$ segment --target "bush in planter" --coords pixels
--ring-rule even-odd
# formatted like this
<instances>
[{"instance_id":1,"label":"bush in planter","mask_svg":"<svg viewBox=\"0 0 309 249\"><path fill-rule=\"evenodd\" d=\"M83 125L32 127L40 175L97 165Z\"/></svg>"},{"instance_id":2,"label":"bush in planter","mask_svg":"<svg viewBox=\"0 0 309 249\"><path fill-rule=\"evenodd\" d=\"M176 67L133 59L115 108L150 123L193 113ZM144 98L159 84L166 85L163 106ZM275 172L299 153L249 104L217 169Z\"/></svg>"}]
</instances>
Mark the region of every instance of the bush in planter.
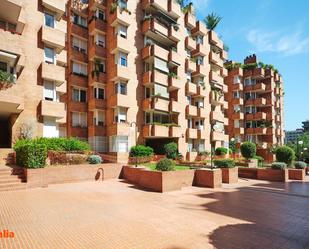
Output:
<instances>
[{"instance_id":1,"label":"bush in planter","mask_svg":"<svg viewBox=\"0 0 309 249\"><path fill-rule=\"evenodd\" d=\"M102 163L102 159L101 156L97 155L90 155L88 158L88 162L91 164L100 164Z\"/></svg>"},{"instance_id":2,"label":"bush in planter","mask_svg":"<svg viewBox=\"0 0 309 249\"><path fill-rule=\"evenodd\" d=\"M41 168L45 167L46 163L47 155L47 150L46 146L42 144L38 144L24 143L25 144L20 144L15 148L14 146L14 148L16 152L16 159L17 165L28 168Z\"/></svg>"},{"instance_id":3,"label":"bush in planter","mask_svg":"<svg viewBox=\"0 0 309 249\"><path fill-rule=\"evenodd\" d=\"M253 158L258 160L258 166L261 167L263 166L264 158L260 156L254 156Z\"/></svg>"},{"instance_id":4,"label":"bush in planter","mask_svg":"<svg viewBox=\"0 0 309 249\"><path fill-rule=\"evenodd\" d=\"M156 170L163 171L171 171L175 170L175 162L173 160L166 158L164 158L160 160L156 165Z\"/></svg>"},{"instance_id":5,"label":"bush in planter","mask_svg":"<svg viewBox=\"0 0 309 249\"><path fill-rule=\"evenodd\" d=\"M232 159L222 159L218 160L214 160L214 165L219 168L234 168L235 166L235 161Z\"/></svg>"},{"instance_id":6,"label":"bush in planter","mask_svg":"<svg viewBox=\"0 0 309 249\"><path fill-rule=\"evenodd\" d=\"M135 145L137 146L132 146L130 150L130 157L148 157L153 155L153 153L154 153L152 148L148 146L140 145Z\"/></svg>"},{"instance_id":7,"label":"bush in planter","mask_svg":"<svg viewBox=\"0 0 309 249\"><path fill-rule=\"evenodd\" d=\"M170 159L174 159L172 160L176 159L176 158L178 154L178 145L176 143L172 142L170 143L169 143L165 145L164 146L165 153L167 158Z\"/></svg>"},{"instance_id":8,"label":"bush in planter","mask_svg":"<svg viewBox=\"0 0 309 249\"><path fill-rule=\"evenodd\" d=\"M277 147L275 151L276 156L276 160L279 162L283 162L287 164L287 165L291 165L292 162L295 156L295 154L294 152L290 147L286 146L279 146L281 147Z\"/></svg>"},{"instance_id":9,"label":"bush in planter","mask_svg":"<svg viewBox=\"0 0 309 249\"><path fill-rule=\"evenodd\" d=\"M224 147L218 147L217 149L216 147L215 154L215 155L220 156L221 156L225 155L229 153L229 149Z\"/></svg>"},{"instance_id":10,"label":"bush in planter","mask_svg":"<svg viewBox=\"0 0 309 249\"><path fill-rule=\"evenodd\" d=\"M250 142L245 142L243 143L242 143L240 148L242 156L248 160L248 159L253 158L254 158L255 155L256 157L256 145L254 143Z\"/></svg>"},{"instance_id":11,"label":"bush in planter","mask_svg":"<svg viewBox=\"0 0 309 249\"><path fill-rule=\"evenodd\" d=\"M305 169L307 166L305 162L301 161L295 161L294 163L294 167L297 169Z\"/></svg>"},{"instance_id":12,"label":"bush in planter","mask_svg":"<svg viewBox=\"0 0 309 249\"><path fill-rule=\"evenodd\" d=\"M287 164L283 162L275 162L273 163L272 163L271 167L272 169L281 170L285 169L287 166Z\"/></svg>"}]
</instances>

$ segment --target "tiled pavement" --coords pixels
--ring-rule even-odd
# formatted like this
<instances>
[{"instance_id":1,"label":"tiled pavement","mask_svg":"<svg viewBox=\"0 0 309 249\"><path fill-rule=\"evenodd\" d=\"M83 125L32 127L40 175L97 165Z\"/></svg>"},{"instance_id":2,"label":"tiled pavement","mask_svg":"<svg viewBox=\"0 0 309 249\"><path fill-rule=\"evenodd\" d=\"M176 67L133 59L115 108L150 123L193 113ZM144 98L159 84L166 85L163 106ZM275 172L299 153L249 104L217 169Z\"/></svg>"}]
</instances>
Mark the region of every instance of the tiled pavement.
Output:
<instances>
[{"instance_id":1,"label":"tiled pavement","mask_svg":"<svg viewBox=\"0 0 309 249\"><path fill-rule=\"evenodd\" d=\"M209 248L228 249L292 249L309 248L309 182L299 183L276 184L260 181L248 181L242 180L236 185L225 185L223 189L213 191L208 189L189 187L182 190L163 194L148 192L136 189L132 185L116 180L111 180L99 183L89 182L85 183L54 185L44 189L34 189L0 193L0 230L7 229L15 233L15 238L8 239L0 238L0 248L36 249L81 248L96 248L161 249Z\"/></svg>"}]
</instances>

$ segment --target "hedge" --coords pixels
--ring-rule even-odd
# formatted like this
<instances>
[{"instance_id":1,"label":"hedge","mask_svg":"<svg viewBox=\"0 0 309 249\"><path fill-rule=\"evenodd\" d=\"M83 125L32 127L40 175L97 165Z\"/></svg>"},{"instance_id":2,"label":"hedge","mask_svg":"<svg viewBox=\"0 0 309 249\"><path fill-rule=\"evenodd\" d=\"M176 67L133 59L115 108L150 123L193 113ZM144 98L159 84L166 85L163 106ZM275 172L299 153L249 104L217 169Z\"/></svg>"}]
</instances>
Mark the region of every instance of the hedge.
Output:
<instances>
[{"instance_id":1,"label":"hedge","mask_svg":"<svg viewBox=\"0 0 309 249\"><path fill-rule=\"evenodd\" d=\"M219 160L214 160L214 165L219 168L234 168L235 166L235 161L232 159L217 159Z\"/></svg>"},{"instance_id":2,"label":"hedge","mask_svg":"<svg viewBox=\"0 0 309 249\"><path fill-rule=\"evenodd\" d=\"M156 170L163 171L171 171L175 170L175 162L173 160L165 158L161 159L156 165Z\"/></svg>"},{"instance_id":3,"label":"hedge","mask_svg":"<svg viewBox=\"0 0 309 249\"><path fill-rule=\"evenodd\" d=\"M147 157L152 156L154 152L152 148L148 146L140 145L135 145L137 146L132 146L130 150L130 157Z\"/></svg>"},{"instance_id":4,"label":"hedge","mask_svg":"<svg viewBox=\"0 0 309 249\"><path fill-rule=\"evenodd\" d=\"M18 165L27 168L44 168L46 164L47 154L47 149L46 145L42 144L38 144L26 143L25 144L21 144L16 148L14 148L16 152L16 161Z\"/></svg>"},{"instance_id":5,"label":"hedge","mask_svg":"<svg viewBox=\"0 0 309 249\"><path fill-rule=\"evenodd\" d=\"M281 147L277 147L275 151L276 156L276 160L279 162L283 162L287 164L287 165L291 165L292 162L295 156L295 154L294 152L290 147L286 146L279 146Z\"/></svg>"},{"instance_id":6,"label":"hedge","mask_svg":"<svg viewBox=\"0 0 309 249\"><path fill-rule=\"evenodd\" d=\"M254 143L250 142L246 142L242 143L240 148L242 156L247 159L254 158L256 155L256 145Z\"/></svg>"},{"instance_id":7,"label":"hedge","mask_svg":"<svg viewBox=\"0 0 309 249\"><path fill-rule=\"evenodd\" d=\"M178 145L176 143L172 142L170 143L169 143L165 145L164 146L165 153L167 158L169 159L173 159L173 160L177 158L178 154Z\"/></svg>"},{"instance_id":8,"label":"hedge","mask_svg":"<svg viewBox=\"0 0 309 249\"><path fill-rule=\"evenodd\" d=\"M224 147L218 147L217 149L216 147L215 154L216 155L220 156L221 155L225 155L229 153L229 149L228 149Z\"/></svg>"}]
</instances>

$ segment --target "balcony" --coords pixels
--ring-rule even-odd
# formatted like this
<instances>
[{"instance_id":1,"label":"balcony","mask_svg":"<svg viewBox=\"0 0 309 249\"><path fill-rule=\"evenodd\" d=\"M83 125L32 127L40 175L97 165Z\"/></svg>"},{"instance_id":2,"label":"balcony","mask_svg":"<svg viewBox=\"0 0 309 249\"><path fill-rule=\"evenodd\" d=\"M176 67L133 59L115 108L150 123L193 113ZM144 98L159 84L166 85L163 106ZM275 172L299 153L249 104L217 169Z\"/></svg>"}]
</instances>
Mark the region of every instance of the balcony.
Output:
<instances>
[{"instance_id":1,"label":"balcony","mask_svg":"<svg viewBox=\"0 0 309 249\"><path fill-rule=\"evenodd\" d=\"M185 15L185 25L192 29L194 29L196 26L196 19L194 15L193 15L189 12L188 11Z\"/></svg>"},{"instance_id":2,"label":"balcony","mask_svg":"<svg viewBox=\"0 0 309 249\"><path fill-rule=\"evenodd\" d=\"M188 116L192 116L197 117L198 115L198 110L197 112L198 108L195 106L191 105L187 105L186 108L186 115Z\"/></svg>"},{"instance_id":3,"label":"balcony","mask_svg":"<svg viewBox=\"0 0 309 249\"><path fill-rule=\"evenodd\" d=\"M209 53L208 47L205 45L201 44L197 44L196 47L196 48L192 53L192 54L194 57L199 55L200 56L207 56Z\"/></svg>"},{"instance_id":4,"label":"balcony","mask_svg":"<svg viewBox=\"0 0 309 249\"><path fill-rule=\"evenodd\" d=\"M23 2L24 1L16 0L2 0L1 2L0 0L1 19L2 21L6 20L8 21L16 24L16 29L12 30L11 31L10 27L7 29L5 28L6 31L8 31L13 34L22 34L26 21L25 14L25 8Z\"/></svg>"},{"instance_id":5,"label":"balcony","mask_svg":"<svg viewBox=\"0 0 309 249\"><path fill-rule=\"evenodd\" d=\"M198 139L203 139L203 140L207 139L207 134L205 130L204 129L202 130L198 129L197 132Z\"/></svg>"},{"instance_id":6,"label":"balcony","mask_svg":"<svg viewBox=\"0 0 309 249\"><path fill-rule=\"evenodd\" d=\"M184 85L182 81L179 77L175 77L169 76L169 90L171 90L171 91L179 89L183 87L183 85Z\"/></svg>"},{"instance_id":7,"label":"balcony","mask_svg":"<svg viewBox=\"0 0 309 249\"><path fill-rule=\"evenodd\" d=\"M261 135L271 135L272 133L272 129L270 128L262 127L258 127L256 128L246 128L246 134Z\"/></svg>"},{"instance_id":8,"label":"balcony","mask_svg":"<svg viewBox=\"0 0 309 249\"><path fill-rule=\"evenodd\" d=\"M43 25L42 28L42 42L52 47L56 48L58 54L59 53L60 53L65 46L65 40L66 42L65 33L57 29L51 28L47 26Z\"/></svg>"},{"instance_id":9,"label":"balcony","mask_svg":"<svg viewBox=\"0 0 309 249\"><path fill-rule=\"evenodd\" d=\"M77 35L85 39L88 39L88 29L79 25L75 24L72 24L72 33Z\"/></svg>"},{"instance_id":10,"label":"balcony","mask_svg":"<svg viewBox=\"0 0 309 249\"><path fill-rule=\"evenodd\" d=\"M169 37L168 39L169 32L168 28L160 23L156 20L153 18L146 20L143 22L142 29L142 33L152 38L152 39L160 41L162 43L169 42Z\"/></svg>"},{"instance_id":11,"label":"balcony","mask_svg":"<svg viewBox=\"0 0 309 249\"><path fill-rule=\"evenodd\" d=\"M179 32L179 28L176 28L172 26L170 26L168 32L168 36L171 40L175 42L179 42L182 38L181 37L181 33Z\"/></svg>"},{"instance_id":12,"label":"balcony","mask_svg":"<svg viewBox=\"0 0 309 249\"><path fill-rule=\"evenodd\" d=\"M222 50L221 55L221 59L223 60L227 60L228 56L227 52L224 50Z\"/></svg>"},{"instance_id":13,"label":"balcony","mask_svg":"<svg viewBox=\"0 0 309 249\"><path fill-rule=\"evenodd\" d=\"M195 72L196 70L196 62L191 59L187 58L186 57L185 65L185 69L186 71Z\"/></svg>"},{"instance_id":14,"label":"balcony","mask_svg":"<svg viewBox=\"0 0 309 249\"><path fill-rule=\"evenodd\" d=\"M199 118L207 118L208 116L207 110L204 108L198 108L197 115Z\"/></svg>"},{"instance_id":15,"label":"balcony","mask_svg":"<svg viewBox=\"0 0 309 249\"><path fill-rule=\"evenodd\" d=\"M197 139L198 137L198 131L197 129L187 128L186 133L187 140L188 139Z\"/></svg>"},{"instance_id":16,"label":"balcony","mask_svg":"<svg viewBox=\"0 0 309 249\"><path fill-rule=\"evenodd\" d=\"M217 83L223 85L223 78L216 72L211 70L209 73L209 78L210 82L211 82Z\"/></svg>"},{"instance_id":17,"label":"balcony","mask_svg":"<svg viewBox=\"0 0 309 249\"><path fill-rule=\"evenodd\" d=\"M89 87L88 86L88 77L86 76L82 76L78 74L72 73L69 76L69 82L74 82L74 85L77 86L85 88Z\"/></svg>"},{"instance_id":18,"label":"balcony","mask_svg":"<svg viewBox=\"0 0 309 249\"><path fill-rule=\"evenodd\" d=\"M57 56L57 64L61 66L66 66L67 64L67 52L66 50L62 50Z\"/></svg>"},{"instance_id":19,"label":"balcony","mask_svg":"<svg viewBox=\"0 0 309 249\"><path fill-rule=\"evenodd\" d=\"M244 128L242 127L238 127L240 128L233 128L233 133L236 135L244 135Z\"/></svg>"},{"instance_id":20,"label":"balcony","mask_svg":"<svg viewBox=\"0 0 309 249\"><path fill-rule=\"evenodd\" d=\"M116 64L116 66L115 64L111 70L110 69L111 77L112 81L118 80L122 80L126 81L130 80L130 76L132 73L129 67L127 67Z\"/></svg>"},{"instance_id":21,"label":"balcony","mask_svg":"<svg viewBox=\"0 0 309 249\"><path fill-rule=\"evenodd\" d=\"M112 13L110 15L111 26L115 27L116 26L119 24L125 25L126 26L130 26L132 22L132 16L126 11L122 11L118 6L117 9Z\"/></svg>"},{"instance_id":22,"label":"balcony","mask_svg":"<svg viewBox=\"0 0 309 249\"><path fill-rule=\"evenodd\" d=\"M67 91L67 82L64 82L64 83L57 87L56 88L56 92L57 92L61 95L65 94Z\"/></svg>"},{"instance_id":23,"label":"balcony","mask_svg":"<svg viewBox=\"0 0 309 249\"><path fill-rule=\"evenodd\" d=\"M266 90L266 85L263 83L258 83L254 85L246 85L244 88L245 91L263 92Z\"/></svg>"},{"instance_id":24,"label":"balcony","mask_svg":"<svg viewBox=\"0 0 309 249\"><path fill-rule=\"evenodd\" d=\"M252 99L246 100L246 106L265 106L266 104L266 99L264 98L259 98L255 99Z\"/></svg>"},{"instance_id":25,"label":"balcony","mask_svg":"<svg viewBox=\"0 0 309 249\"><path fill-rule=\"evenodd\" d=\"M115 38L110 40L111 49L111 53L114 54L118 52L123 52L127 54L129 54L131 52L130 43L129 44L128 39L122 37L118 35L114 37Z\"/></svg>"},{"instance_id":26,"label":"balcony","mask_svg":"<svg viewBox=\"0 0 309 249\"><path fill-rule=\"evenodd\" d=\"M170 126L172 127L169 127L169 137L178 138L182 137L182 131L181 127L174 126Z\"/></svg>"},{"instance_id":27,"label":"balcony","mask_svg":"<svg viewBox=\"0 0 309 249\"><path fill-rule=\"evenodd\" d=\"M93 72L89 75L90 77L89 83L91 86L94 85L96 83L106 84L107 82L107 74L105 73L101 73L97 74L94 72ZM72 83L73 81L75 85L75 81L72 80Z\"/></svg>"},{"instance_id":28,"label":"balcony","mask_svg":"<svg viewBox=\"0 0 309 249\"><path fill-rule=\"evenodd\" d=\"M128 101L128 96L126 95L119 94L115 94L111 96L108 100L108 106L111 107L129 107L130 103Z\"/></svg>"},{"instance_id":29,"label":"balcony","mask_svg":"<svg viewBox=\"0 0 309 249\"><path fill-rule=\"evenodd\" d=\"M53 117L57 119L62 119L66 117L66 115L65 104L61 102L51 101L41 100L40 105L40 111L41 109L40 115L42 116L49 117Z\"/></svg>"},{"instance_id":30,"label":"balcony","mask_svg":"<svg viewBox=\"0 0 309 249\"><path fill-rule=\"evenodd\" d=\"M243 105L244 103L244 102L243 98L234 98L231 100L231 104L234 105Z\"/></svg>"},{"instance_id":31,"label":"balcony","mask_svg":"<svg viewBox=\"0 0 309 249\"><path fill-rule=\"evenodd\" d=\"M207 77L209 74L209 67L206 65L198 65L197 63L196 67L196 71L195 71L192 76L194 77L198 76Z\"/></svg>"},{"instance_id":32,"label":"balcony","mask_svg":"<svg viewBox=\"0 0 309 249\"><path fill-rule=\"evenodd\" d=\"M252 113L247 113L246 116L246 120L251 121L262 120L266 120L266 113L262 112L258 112L254 114Z\"/></svg>"},{"instance_id":33,"label":"balcony","mask_svg":"<svg viewBox=\"0 0 309 249\"><path fill-rule=\"evenodd\" d=\"M142 49L142 58L143 60L147 60L151 57L156 57L161 59L165 61L168 61L169 55L169 51L157 45L149 45L151 46L147 46Z\"/></svg>"},{"instance_id":34,"label":"balcony","mask_svg":"<svg viewBox=\"0 0 309 249\"><path fill-rule=\"evenodd\" d=\"M225 115L221 112L219 111L212 111L210 114L210 120L214 121L218 121L224 123L224 125L228 125L228 119L223 116Z\"/></svg>"},{"instance_id":35,"label":"balcony","mask_svg":"<svg viewBox=\"0 0 309 249\"><path fill-rule=\"evenodd\" d=\"M212 63L217 66L223 68L223 61L220 56L220 54L218 54L212 51L210 51L209 56L209 62Z\"/></svg>"},{"instance_id":36,"label":"balcony","mask_svg":"<svg viewBox=\"0 0 309 249\"><path fill-rule=\"evenodd\" d=\"M142 8L148 10L152 8L150 7L155 7L155 8L160 10L166 13L168 12L168 0L143 0L142 3Z\"/></svg>"},{"instance_id":37,"label":"balcony","mask_svg":"<svg viewBox=\"0 0 309 249\"><path fill-rule=\"evenodd\" d=\"M24 109L24 98L22 97L16 96L18 95L7 91L0 91L0 112L5 113L21 113Z\"/></svg>"},{"instance_id":38,"label":"balcony","mask_svg":"<svg viewBox=\"0 0 309 249\"><path fill-rule=\"evenodd\" d=\"M205 86L198 85L197 88L196 96L205 97L206 97L207 93Z\"/></svg>"},{"instance_id":39,"label":"balcony","mask_svg":"<svg viewBox=\"0 0 309 249\"><path fill-rule=\"evenodd\" d=\"M106 108L106 100L99 99L93 98L89 100L88 105L90 111L99 110L107 109Z\"/></svg>"},{"instance_id":40,"label":"balcony","mask_svg":"<svg viewBox=\"0 0 309 249\"><path fill-rule=\"evenodd\" d=\"M177 19L182 15L182 11L180 5L174 0L168 0L168 12L171 17L175 19Z\"/></svg>"},{"instance_id":41,"label":"balcony","mask_svg":"<svg viewBox=\"0 0 309 249\"><path fill-rule=\"evenodd\" d=\"M244 118L244 113L242 112L233 112L231 115L231 119L234 120L243 120Z\"/></svg>"},{"instance_id":42,"label":"balcony","mask_svg":"<svg viewBox=\"0 0 309 249\"><path fill-rule=\"evenodd\" d=\"M177 113L181 113L182 111L182 105L177 101L171 100L169 104L169 111L172 112Z\"/></svg>"},{"instance_id":43,"label":"balcony","mask_svg":"<svg viewBox=\"0 0 309 249\"><path fill-rule=\"evenodd\" d=\"M88 28L90 35L95 35L96 33L100 33L108 31L107 30L107 24L106 22L95 17L93 17L88 26Z\"/></svg>"},{"instance_id":44,"label":"balcony","mask_svg":"<svg viewBox=\"0 0 309 249\"><path fill-rule=\"evenodd\" d=\"M130 132L130 124L126 122L122 122L124 123L113 123L112 125L108 125L107 128L108 135L111 136L115 135L120 136L129 136Z\"/></svg>"},{"instance_id":45,"label":"balcony","mask_svg":"<svg viewBox=\"0 0 309 249\"><path fill-rule=\"evenodd\" d=\"M225 101L224 102L224 98L223 94L222 94L218 91L214 91L214 90L210 92L210 101L212 105L216 106L223 105Z\"/></svg>"},{"instance_id":46,"label":"balcony","mask_svg":"<svg viewBox=\"0 0 309 249\"><path fill-rule=\"evenodd\" d=\"M226 134L224 132L212 131L211 134L211 141L228 141L229 139L228 135L224 135Z\"/></svg>"},{"instance_id":47,"label":"balcony","mask_svg":"<svg viewBox=\"0 0 309 249\"><path fill-rule=\"evenodd\" d=\"M185 47L191 51L196 50L196 42L192 37L188 36L185 38Z\"/></svg>"},{"instance_id":48,"label":"balcony","mask_svg":"<svg viewBox=\"0 0 309 249\"><path fill-rule=\"evenodd\" d=\"M235 83L237 84L233 83L231 86L231 90L234 91L243 91L244 87L243 88L243 84L239 83Z\"/></svg>"},{"instance_id":49,"label":"balcony","mask_svg":"<svg viewBox=\"0 0 309 249\"><path fill-rule=\"evenodd\" d=\"M209 31L209 42L213 45L214 45L219 48L223 50L223 43L218 37L217 33L213 31Z\"/></svg>"},{"instance_id":50,"label":"balcony","mask_svg":"<svg viewBox=\"0 0 309 249\"><path fill-rule=\"evenodd\" d=\"M171 50L169 53L168 58L169 64L173 66L177 66L181 65L181 63L183 59L180 55L180 54L175 51Z\"/></svg>"},{"instance_id":51,"label":"balcony","mask_svg":"<svg viewBox=\"0 0 309 249\"><path fill-rule=\"evenodd\" d=\"M153 98L148 98L143 100L143 109L144 111L155 110L167 112L169 111L169 100L166 100L161 98L155 97L151 97Z\"/></svg>"},{"instance_id":52,"label":"balcony","mask_svg":"<svg viewBox=\"0 0 309 249\"><path fill-rule=\"evenodd\" d=\"M42 0L42 5L47 9L53 11L56 15L57 20L61 20L60 19L64 13L66 8L66 1L60 0Z\"/></svg>"},{"instance_id":53,"label":"balcony","mask_svg":"<svg viewBox=\"0 0 309 249\"><path fill-rule=\"evenodd\" d=\"M220 69L221 76L223 77L223 78L228 76L228 70L223 67Z\"/></svg>"},{"instance_id":54,"label":"balcony","mask_svg":"<svg viewBox=\"0 0 309 249\"><path fill-rule=\"evenodd\" d=\"M153 125L147 124L149 125L144 125L143 130L143 137L169 137L169 130L170 130L168 126L160 125Z\"/></svg>"},{"instance_id":55,"label":"balcony","mask_svg":"<svg viewBox=\"0 0 309 249\"><path fill-rule=\"evenodd\" d=\"M106 6L106 0L91 0L87 1L89 2L89 7L91 10L95 10L101 7L101 8L105 8Z\"/></svg>"},{"instance_id":56,"label":"balcony","mask_svg":"<svg viewBox=\"0 0 309 249\"><path fill-rule=\"evenodd\" d=\"M279 129L275 129L275 135L277 136L281 136L281 130Z\"/></svg>"},{"instance_id":57,"label":"balcony","mask_svg":"<svg viewBox=\"0 0 309 249\"><path fill-rule=\"evenodd\" d=\"M199 35L206 36L208 33L208 31L205 25L205 23L204 25L201 21L197 21L196 23L196 27L190 32L195 35Z\"/></svg>"},{"instance_id":58,"label":"balcony","mask_svg":"<svg viewBox=\"0 0 309 249\"><path fill-rule=\"evenodd\" d=\"M191 82L187 82L186 85L186 95L196 95L197 93L197 86L196 84Z\"/></svg>"},{"instance_id":59,"label":"balcony","mask_svg":"<svg viewBox=\"0 0 309 249\"><path fill-rule=\"evenodd\" d=\"M55 82L57 86L59 86L65 82L65 68L63 67L52 64L49 64L44 62L41 64L42 72L42 78L48 80L53 81Z\"/></svg>"},{"instance_id":60,"label":"balcony","mask_svg":"<svg viewBox=\"0 0 309 249\"><path fill-rule=\"evenodd\" d=\"M87 14L88 6L88 0L87 2L78 0L72 0L71 3L71 8L75 10L75 11L83 14Z\"/></svg>"},{"instance_id":61,"label":"balcony","mask_svg":"<svg viewBox=\"0 0 309 249\"><path fill-rule=\"evenodd\" d=\"M168 75L160 72L156 70L152 70L152 71L145 72L143 75L143 85L148 86L154 83L157 83L168 87L169 79Z\"/></svg>"},{"instance_id":62,"label":"balcony","mask_svg":"<svg viewBox=\"0 0 309 249\"><path fill-rule=\"evenodd\" d=\"M95 44L94 43L91 47L90 45L89 52L89 58L90 60L94 60L94 58L106 58L107 56L107 52L106 48L103 47Z\"/></svg>"},{"instance_id":63,"label":"balcony","mask_svg":"<svg viewBox=\"0 0 309 249\"><path fill-rule=\"evenodd\" d=\"M281 116L279 115L275 115L275 122L279 123L280 121L281 123Z\"/></svg>"}]
</instances>

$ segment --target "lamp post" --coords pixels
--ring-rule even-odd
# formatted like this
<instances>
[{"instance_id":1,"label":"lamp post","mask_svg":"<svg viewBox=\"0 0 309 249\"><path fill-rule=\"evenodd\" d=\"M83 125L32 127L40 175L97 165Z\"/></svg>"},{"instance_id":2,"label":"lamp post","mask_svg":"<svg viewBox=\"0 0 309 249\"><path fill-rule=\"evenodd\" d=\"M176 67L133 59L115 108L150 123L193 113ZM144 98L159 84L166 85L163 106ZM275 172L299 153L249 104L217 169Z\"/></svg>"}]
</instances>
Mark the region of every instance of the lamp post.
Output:
<instances>
[{"instance_id":1,"label":"lamp post","mask_svg":"<svg viewBox=\"0 0 309 249\"><path fill-rule=\"evenodd\" d=\"M297 137L297 152L298 162L300 160L300 156L299 145L302 145L303 143L304 142L300 140L299 141Z\"/></svg>"},{"instance_id":2,"label":"lamp post","mask_svg":"<svg viewBox=\"0 0 309 249\"><path fill-rule=\"evenodd\" d=\"M232 151L233 155L233 159L235 160L236 146L236 144L232 145L235 146L234 149L234 151ZM230 142L231 141L233 144L235 142L235 138L231 138Z\"/></svg>"},{"instance_id":3,"label":"lamp post","mask_svg":"<svg viewBox=\"0 0 309 249\"><path fill-rule=\"evenodd\" d=\"M135 125L135 145L137 145L137 123L133 121L133 122L130 123L130 127L134 127ZM137 167L137 155L135 155L135 167Z\"/></svg>"},{"instance_id":4,"label":"lamp post","mask_svg":"<svg viewBox=\"0 0 309 249\"><path fill-rule=\"evenodd\" d=\"M213 170L213 153L215 149L215 146L213 146L213 142L211 140L211 170ZM215 131L214 130L214 125L212 122L211 127L211 132Z\"/></svg>"}]
</instances>

